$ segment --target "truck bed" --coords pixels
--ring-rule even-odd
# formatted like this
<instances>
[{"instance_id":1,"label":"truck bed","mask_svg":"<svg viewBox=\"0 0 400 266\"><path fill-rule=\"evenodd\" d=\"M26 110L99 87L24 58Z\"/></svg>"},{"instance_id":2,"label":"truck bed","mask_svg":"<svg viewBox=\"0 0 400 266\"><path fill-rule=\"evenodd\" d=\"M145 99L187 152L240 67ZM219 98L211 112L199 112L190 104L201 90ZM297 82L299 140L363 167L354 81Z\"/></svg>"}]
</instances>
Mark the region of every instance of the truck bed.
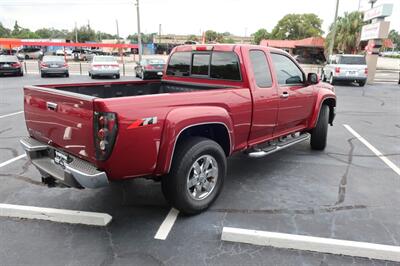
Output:
<instances>
[{"instance_id":1,"label":"truck bed","mask_svg":"<svg viewBox=\"0 0 400 266\"><path fill-rule=\"evenodd\" d=\"M179 83L177 82L153 81L133 81L131 82L103 83L103 84L92 83L82 84L60 85L41 85L37 87L43 87L80 94L106 99L111 98L135 96L148 95L167 93L174 93L207 90L224 88L224 86L212 85Z\"/></svg>"}]
</instances>

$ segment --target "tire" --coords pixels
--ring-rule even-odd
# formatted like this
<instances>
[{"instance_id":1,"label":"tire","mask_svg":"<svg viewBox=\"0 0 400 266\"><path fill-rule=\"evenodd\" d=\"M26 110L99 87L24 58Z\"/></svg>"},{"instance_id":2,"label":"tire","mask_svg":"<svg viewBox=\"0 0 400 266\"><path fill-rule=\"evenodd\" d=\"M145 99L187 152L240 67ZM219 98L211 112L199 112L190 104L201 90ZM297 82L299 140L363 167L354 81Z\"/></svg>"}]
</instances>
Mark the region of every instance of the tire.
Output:
<instances>
[{"instance_id":1,"label":"tire","mask_svg":"<svg viewBox=\"0 0 400 266\"><path fill-rule=\"evenodd\" d=\"M24 72L21 71L19 74L19 76L24 76Z\"/></svg>"},{"instance_id":2,"label":"tire","mask_svg":"<svg viewBox=\"0 0 400 266\"><path fill-rule=\"evenodd\" d=\"M92 76L93 75L89 72L88 74L90 78Z\"/></svg>"},{"instance_id":3,"label":"tire","mask_svg":"<svg viewBox=\"0 0 400 266\"><path fill-rule=\"evenodd\" d=\"M95 79L96 77L96 76L92 74L91 77L91 79Z\"/></svg>"},{"instance_id":4,"label":"tire","mask_svg":"<svg viewBox=\"0 0 400 266\"><path fill-rule=\"evenodd\" d=\"M335 83L335 77L334 79L332 72L329 79L329 83L332 85L336 84Z\"/></svg>"},{"instance_id":5,"label":"tire","mask_svg":"<svg viewBox=\"0 0 400 266\"><path fill-rule=\"evenodd\" d=\"M224 152L220 145L214 141L203 137L192 137L181 142L177 147L169 174L162 178L162 190L165 197L170 204L181 212L188 215L199 213L207 209L215 200L221 191L226 173L227 165L226 157ZM196 178L200 182L189 188L188 180L194 180L194 165L197 161L200 170L208 159L211 163L209 165L214 171L217 166L217 172L214 182L209 182L213 177L209 181L203 175L203 180ZM205 189L206 184L201 185L201 182L206 182L212 187L208 193ZM201 192L197 194L198 189ZM193 174L192 179L189 178Z\"/></svg>"},{"instance_id":6,"label":"tire","mask_svg":"<svg viewBox=\"0 0 400 266\"><path fill-rule=\"evenodd\" d=\"M321 80L324 82L326 82L326 77L323 71L321 75Z\"/></svg>"},{"instance_id":7,"label":"tire","mask_svg":"<svg viewBox=\"0 0 400 266\"><path fill-rule=\"evenodd\" d=\"M43 78L47 76L43 73L41 73L41 77Z\"/></svg>"},{"instance_id":8,"label":"tire","mask_svg":"<svg viewBox=\"0 0 400 266\"><path fill-rule=\"evenodd\" d=\"M27 55L24 56L25 59L29 59L29 56Z\"/></svg>"},{"instance_id":9,"label":"tire","mask_svg":"<svg viewBox=\"0 0 400 266\"><path fill-rule=\"evenodd\" d=\"M120 74L117 74L116 77L116 79L120 79Z\"/></svg>"},{"instance_id":10,"label":"tire","mask_svg":"<svg viewBox=\"0 0 400 266\"><path fill-rule=\"evenodd\" d=\"M65 75L65 77L69 77L69 73L67 72Z\"/></svg>"},{"instance_id":11,"label":"tire","mask_svg":"<svg viewBox=\"0 0 400 266\"><path fill-rule=\"evenodd\" d=\"M324 150L326 146L327 141L327 137L329 118L329 106L322 104L321 108L316 126L311 132L311 137L310 144L312 149L315 150Z\"/></svg>"},{"instance_id":12,"label":"tire","mask_svg":"<svg viewBox=\"0 0 400 266\"><path fill-rule=\"evenodd\" d=\"M141 74L141 79L144 80L146 80L147 76L145 72L143 70Z\"/></svg>"},{"instance_id":13,"label":"tire","mask_svg":"<svg viewBox=\"0 0 400 266\"><path fill-rule=\"evenodd\" d=\"M358 83L360 87L364 87L366 83L366 81L358 81Z\"/></svg>"}]
</instances>

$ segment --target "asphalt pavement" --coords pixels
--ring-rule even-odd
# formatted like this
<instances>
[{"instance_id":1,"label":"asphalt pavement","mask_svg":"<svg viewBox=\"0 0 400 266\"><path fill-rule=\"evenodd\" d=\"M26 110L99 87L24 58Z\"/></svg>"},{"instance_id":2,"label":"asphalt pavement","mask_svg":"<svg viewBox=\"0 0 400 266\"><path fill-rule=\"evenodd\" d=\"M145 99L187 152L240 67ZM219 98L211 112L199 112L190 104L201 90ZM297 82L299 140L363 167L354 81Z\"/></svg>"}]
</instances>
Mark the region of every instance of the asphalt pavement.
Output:
<instances>
[{"instance_id":1,"label":"asphalt pavement","mask_svg":"<svg viewBox=\"0 0 400 266\"><path fill-rule=\"evenodd\" d=\"M222 194L207 212L191 217L179 215L166 240L157 240L154 236L170 210L161 193L160 183L140 179L114 184L98 190L81 190L65 188L48 188L40 183L40 176L25 158L16 161L0 168L0 203L101 212L106 212L113 216L113 222L106 227L99 227L0 217L0 265L213 265L218 264L239 265L396 265L391 262L309 252L225 242L220 241L222 228L225 226L366 242L400 246L400 177L368 148L351 134L343 125L348 124L395 164L400 166L400 86L393 84L379 84L362 87L355 85L337 85L336 90L338 98L337 115L333 127L329 127L328 146L324 152L312 151L307 141L277 153L258 159L252 159L238 153L228 160L228 173ZM37 75L27 75L23 77L0 77L0 164L24 153L18 140L27 134L23 113L23 85L37 85L46 83L93 82L86 76L71 76L67 78L41 78Z\"/></svg>"}]
</instances>

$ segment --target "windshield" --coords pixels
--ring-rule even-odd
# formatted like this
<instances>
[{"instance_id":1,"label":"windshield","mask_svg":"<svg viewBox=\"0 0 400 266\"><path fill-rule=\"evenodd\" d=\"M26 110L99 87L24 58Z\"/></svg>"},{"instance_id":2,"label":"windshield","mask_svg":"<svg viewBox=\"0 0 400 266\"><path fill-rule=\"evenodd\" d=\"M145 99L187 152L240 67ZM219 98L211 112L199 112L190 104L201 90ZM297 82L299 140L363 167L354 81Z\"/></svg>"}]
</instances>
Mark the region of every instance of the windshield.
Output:
<instances>
[{"instance_id":1,"label":"windshield","mask_svg":"<svg viewBox=\"0 0 400 266\"><path fill-rule=\"evenodd\" d=\"M64 57L60 56L44 56L42 61L45 62L64 62Z\"/></svg>"},{"instance_id":2,"label":"windshield","mask_svg":"<svg viewBox=\"0 0 400 266\"><path fill-rule=\"evenodd\" d=\"M340 64L357 65L366 65L366 62L365 57L357 56L340 56L338 60L339 65Z\"/></svg>"},{"instance_id":3,"label":"windshield","mask_svg":"<svg viewBox=\"0 0 400 266\"><path fill-rule=\"evenodd\" d=\"M115 58L111 56L96 56L98 57L94 57L93 61L98 62L116 62Z\"/></svg>"}]
</instances>

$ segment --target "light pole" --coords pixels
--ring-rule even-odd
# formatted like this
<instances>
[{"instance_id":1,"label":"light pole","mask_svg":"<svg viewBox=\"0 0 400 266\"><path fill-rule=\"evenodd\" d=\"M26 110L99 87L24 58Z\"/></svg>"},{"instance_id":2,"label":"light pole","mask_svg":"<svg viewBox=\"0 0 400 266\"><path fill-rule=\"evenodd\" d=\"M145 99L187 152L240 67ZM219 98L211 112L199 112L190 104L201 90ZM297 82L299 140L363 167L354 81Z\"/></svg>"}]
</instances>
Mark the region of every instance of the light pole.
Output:
<instances>
[{"instance_id":1,"label":"light pole","mask_svg":"<svg viewBox=\"0 0 400 266\"><path fill-rule=\"evenodd\" d=\"M139 4L139 0L136 0L137 16L138 39L138 48L139 62L141 61L142 57L142 45L141 38L140 21L140 17Z\"/></svg>"},{"instance_id":2,"label":"light pole","mask_svg":"<svg viewBox=\"0 0 400 266\"><path fill-rule=\"evenodd\" d=\"M336 0L336 5L334 21L332 32L331 41L329 46L328 61L333 52L333 48L335 40L336 31L337 25L337 20L339 4L339 0Z\"/></svg>"},{"instance_id":3,"label":"light pole","mask_svg":"<svg viewBox=\"0 0 400 266\"><path fill-rule=\"evenodd\" d=\"M77 24L75 21L75 42L78 43L78 33Z\"/></svg>"}]
</instances>

